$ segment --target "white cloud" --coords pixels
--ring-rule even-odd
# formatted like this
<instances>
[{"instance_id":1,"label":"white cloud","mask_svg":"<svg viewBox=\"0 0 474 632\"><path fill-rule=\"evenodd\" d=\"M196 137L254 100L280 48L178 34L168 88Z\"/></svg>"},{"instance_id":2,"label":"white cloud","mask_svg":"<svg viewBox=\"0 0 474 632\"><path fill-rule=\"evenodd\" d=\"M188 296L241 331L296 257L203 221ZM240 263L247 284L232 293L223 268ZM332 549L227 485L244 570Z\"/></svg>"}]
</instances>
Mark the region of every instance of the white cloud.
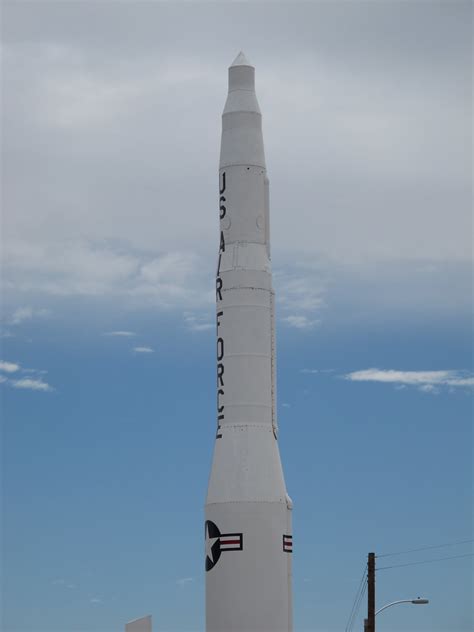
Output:
<instances>
[{"instance_id":1,"label":"white cloud","mask_svg":"<svg viewBox=\"0 0 474 632\"><path fill-rule=\"evenodd\" d=\"M35 309L29 306L23 306L25 307L20 307L15 310L12 315L8 322L11 325L18 325L25 321L30 320L37 317L40 318L44 318L49 316L51 312L47 309Z\"/></svg>"},{"instance_id":2,"label":"white cloud","mask_svg":"<svg viewBox=\"0 0 474 632\"><path fill-rule=\"evenodd\" d=\"M184 586L193 582L194 582L194 578L192 577L185 577L177 580L176 581L176 585L177 583L180 587L184 587Z\"/></svg>"},{"instance_id":3,"label":"white cloud","mask_svg":"<svg viewBox=\"0 0 474 632\"><path fill-rule=\"evenodd\" d=\"M54 390L49 384L40 379L21 378L23 379L9 381L14 388L21 389L25 389L37 391L49 392Z\"/></svg>"},{"instance_id":4,"label":"white cloud","mask_svg":"<svg viewBox=\"0 0 474 632\"><path fill-rule=\"evenodd\" d=\"M208 268L214 265L217 246L214 167L219 147L219 118L226 86L226 42L211 38L196 60L195 41L226 21L204 6L190 19L201 27L179 42L172 34L183 25L180 13L162 9L163 3L146 3L137 14L133 36L109 29L98 47L91 40L86 10L80 8L64 26L55 7L35 9L30 2L22 20L13 21L5 48L5 146L11 162L5 178L5 279L8 290L53 295L117 296L152 305L193 309L211 300ZM274 8L272 37L286 49L277 61L264 43L254 51L258 77L258 94L265 120L265 145L270 165L272 243L276 262L285 251L290 259L319 252L338 262L370 261L372 267L381 260L463 260L470 256L470 107L465 97L469 41L459 35L449 19L440 31L429 11L413 21L406 11L396 15L421 45L395 50L383 33L394 7L370 14L363 24L349 19L343 55L334 55L334 36L340 23L329 3L307 3L296 16L298 37L288 37L283 5ZM322 302L313 282L290 282L286 289L274 279L283 316L304 315L306 322L317 320ZM99 3L96 13L101 25L110 23L125 24L128 16L110 3ZM449 56L425 45L425 32L431 33L430 42L438 42L437 33L447 34ZM248 27L236 8L235 38ZM255 9L256 28L265 21L263 6ZM283 72L287 89L275 99ZM148 32L153 23L163 29L159 37ZM437 296L450 303L433 281Z\"/></svg>"},{"instance_id":5,"label":"white cloud","mask_svg":"<svg viewBox=\"0 0 474 632\"><path fill-rule=\"evenodd\" d=\"M134 347L133 350L135 353L146 354L150 353L154 353L154 351L152 348L144 346L137 346L139 347Z\"/></svg>"},{"instance_id":6,"label":"white cloud","mask_svg":"<svg viewBox=\"0 0 474 632\"><path fill-rule=\"evenodd\" d=\"M3 375L0 374L0 383L4 383L14 388L19 389L31 390L47 392L54 391L53 387L43 380L40 376L48 372L44 370L32 369L28 368L22 369L19 364L4 361L0 361L0 370L10 374L20 371L22 373L35 375L38 377L27 377L16 379L8 379ZM58 583L61 580L54 580Z\"/></svg>"},{"instance_id":7,"label":"white cloud","mask_svg":"<svg viewBox=\"0 0 474 632\"><path fill-rule=\"evenodd\" d=\"M474 376L468 375L465 371L455 370L423 371L404 371L389 369L370 368L349 373L343 376L346 380L357 382L374 382L394 384L398 388L405 386L413 386L424 392L431 393L438 393L440 387L470 387L474 386Z\"/></svg>"},{"instance_id":8,"label":"white cloud","mask_svg":"<svg viewBox=\"0 0 474 632\"><path fill-rule=\"evenodd\" d=\"M286 269L280 268L274 274L277 303L283 314L281 321L294 328L302 330L310 330L321 323L320 314L326 306L325 296L327 283L320 262L317 260L312 263L308 261L290 265Z\"/></svg>"},{"instance_id":9,"label":"white cloud","mask_svg":"<svg viewBox=\"0 0 474 632\"><path fill-rule=\"evenodd\" d=\"M450 379L447 383L448 385L453 386L470 386L474 387L474 377L457 377Z\"/></svg>"},{"instance_id":10,"label":"white cloud","mask_svg":"<svg viewBox=\"0 0 474 632\"><path fill-rule=\"evenodd\" d=\"M97 597L93 597L89 600L91 604L96 604L94 605L102 604L103 602L103 600L101 598Z\"/></svg>"},{"instance_id":11,"label":"white cloud","mask_svg":"<svg viewBox=\"0 0 474 632\"><path fill-rule=\"evenodd\" d=\"M290 326L295 328L304 330L308 330L313 328L320 323L320 321L311 319L304 315L290 315L283 318L282 317L282 321L287 323Z\"/></svg>"},{"instance_id":12,"label":"white cloud","mask_svg":"<svg viewBox=\"0 0 474 632\"><path fill-rule=\"evenodd\" d=\"M326 282L321 271L319 271L317 267L301 264L285 271L279 270L274 274L276 288L279 302L284 308L288 308L292 310L314 312L325 307L324 295L326 290Z\"/></svg>"},{"instance_id":13,"label":"white cloud","mask_svg":"<svg viewBox=\"0 0 474 632\"><path fill-rule=\"evenodd\" d=\"M209 322L208 318L207 316L197 315L193 313L189 312L185 312L183 316L187 327L192 331L207 331L215 328L216 327L215 323Z\"/></svg>"},{"instance_id":14,"label":"white cloud","mask_svg":"<svg viewBox=\"0 0 474 632\"><path fill-rule=\"evenodd\" d=\"M18 364L5 361L0 361L0 371L3 371L9 373L13 373L19 370L20 366Z\"/></svg>"},{"instance_id":15,"label":"white cloud","mask_svg":"<svg viewBox=\"0 0 474 632\"><path fill-rule=\"evenodd\" d=\"M439 390L437 387L432 384L427 383L429 384L424 384L418 387L420 391L427 393L438 394Z\"/></svg>"},{"instance_id":16,"label":"white cloud","mask_svg":"<svg viewBox=\"0 0 474 632\"><path fill-rule=\"evenodd\" d=\"M106 332L103 334L107 336L128 337L132 337L136 336L136 333L131 331L119 330L119 331Z\"/></svg>"},{"instance_id":17,"label":"white cloud","mask_svg":"<svg viewBox=\"0 0 474 632\"><path fill-rule=\"evenodd\" d=\"M5 247L6 252L4 270L5 285L11 292L28 294L34 292L54 296L100 296L106 298L126 298L129 305L142 305L156 306L166 309L170 308L197 307L210 303L213 295L211 278L208 273L211 268L211 258L203 261L198 255L192 252L169 251L156 255L147 250L134 248L130 241L126 245L102 241L98 242L84 239L75 241L67 237L63 244L27 243L14 238L7 241ZM46 315L46 310L35 310L28 307L17 309L11 320L12 324L18 324L24 320Z\"/></svg>"}]
</instances>

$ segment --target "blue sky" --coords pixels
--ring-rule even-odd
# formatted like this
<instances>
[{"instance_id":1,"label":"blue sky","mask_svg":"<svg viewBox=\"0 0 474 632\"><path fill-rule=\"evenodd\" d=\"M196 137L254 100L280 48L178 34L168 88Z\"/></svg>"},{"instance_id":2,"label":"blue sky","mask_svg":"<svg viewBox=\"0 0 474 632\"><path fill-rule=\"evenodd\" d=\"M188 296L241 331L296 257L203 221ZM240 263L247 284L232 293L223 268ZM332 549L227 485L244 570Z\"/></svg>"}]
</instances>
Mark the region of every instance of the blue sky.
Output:
<instances>
[{"instance_id":1,"label":"blue sky","mask_svg":"<svg viewBox=\"0 0 474 632\"><path fill-rule=\"evenodd\" d=\"M84 318L77 312L59 312L12 327L15 336L4 339L3 356L24 366L49 371L40 378L55 390L44 392L3 386L4 426L4 587L6 630L120 630L124 621L151 612L157 629L197 630L203 627L202 516L214 434L214 331L191 331L172 316L122 312L108 313L100 307ZM368 550L389 552L468 539L471 535L469 510L471 490L471 396L467 387L437 386L433 393L400 383L361 382L344 379L350 372L371 367L434 371L448 367L470 371L469 324L462 316L445 323L421 322L378 320L368 324L351 320L335 325L329 306L320 325L311 331L293 329L280 320L278 343L280 444L289 492L294 499L294 562L295 630L338 630L345 626ZM387 611L385 629L469 630L471 559L463 558L431 564L383 571L378 576L378 603L421 594L433 600L429 607ZM401 563L470 552L469 544L382 560ZM136 336L105 336L106 331L120 331L126 325ZM153 348L153 353L134 353L136 346Z\"/></svg>"},{"instance_id":2,"label":"blue sky","mask_svg":"<svg viewBox=\"0 0 474 632\"><path fill-rule=\"evenodd\" d=\"M294 501L294 576L295 632L344 630L369 550L381 554L472 538L472 324L470 100L470 3L366 3L236 4L70 3L7 3L3 29L5 52L2 332L0 358L3 464L3 627L6 632L117 632L132 618L152 613L156 630L196 631L204 629L203 510L215 430L215 349L213 279L218 244L216 190L221 108L226 94L226 68L241 47L255 65L270 179L274 281L277 296L278 402L281 452L288 490ZM377 605L420 595L431 599L428 607L399 606L380 614L379 630L471 631L472 557L461 558L383 570L377 574ZM469 554L467 543L377 560L381 566ZM362 629L363 603L354 629Z\"/></svg>"}]
</instances>

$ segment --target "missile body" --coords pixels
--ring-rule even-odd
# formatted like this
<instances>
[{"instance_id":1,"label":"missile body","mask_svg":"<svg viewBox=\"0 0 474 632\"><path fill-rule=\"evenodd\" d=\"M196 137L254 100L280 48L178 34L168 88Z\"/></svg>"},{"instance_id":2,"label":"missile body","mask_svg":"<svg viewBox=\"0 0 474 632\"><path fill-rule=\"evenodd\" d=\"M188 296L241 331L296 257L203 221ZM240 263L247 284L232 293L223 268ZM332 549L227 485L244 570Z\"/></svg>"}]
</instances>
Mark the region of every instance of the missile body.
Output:
<instances>
[{"instance_id":1,"label":"missile body","mask_svg":"<svg viewBox=\"0 0 474 632\"><path fill-rule=\"evenodd\" d=\"M292 630L291 563L292 551L291 502L286 490L277 441L274 300L270 259L269 208L269 185L266 172L260 111L255 92L254 69L241 52L229 69L229 91L223 114L219 178L220 233L216 285L217 359L217 430L205 512L206 570L206 632L288 632Z\"/></svg>"}]
</instances>

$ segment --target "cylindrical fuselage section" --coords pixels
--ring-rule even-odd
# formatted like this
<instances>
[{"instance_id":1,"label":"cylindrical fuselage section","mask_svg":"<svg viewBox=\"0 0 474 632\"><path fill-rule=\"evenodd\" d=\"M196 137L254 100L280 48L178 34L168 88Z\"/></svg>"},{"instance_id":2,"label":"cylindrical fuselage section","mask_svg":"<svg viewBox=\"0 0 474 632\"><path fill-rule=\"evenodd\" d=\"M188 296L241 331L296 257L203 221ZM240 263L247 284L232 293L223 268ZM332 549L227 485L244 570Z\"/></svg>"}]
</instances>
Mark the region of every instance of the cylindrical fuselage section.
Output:
<instances>
[{"instance_id":1,"label":"cylindrical fuselage section","mask_svg":"<svg viewBox=\"0 0 474 632\"><path fill-rule=\"evenodd\" d=\"M287 632L292 629L291 588L291 555L292 549L291 502L287 496L278 448L275 403L274 295L272 287L270 259L268 181L266 174L260 113L254 89L254 69L246 62L229 68L229 93L224 111L219 178L220 237L216 280L217 366L217 432L206 506L206 632Z\"/></svg>"}]
</instances>

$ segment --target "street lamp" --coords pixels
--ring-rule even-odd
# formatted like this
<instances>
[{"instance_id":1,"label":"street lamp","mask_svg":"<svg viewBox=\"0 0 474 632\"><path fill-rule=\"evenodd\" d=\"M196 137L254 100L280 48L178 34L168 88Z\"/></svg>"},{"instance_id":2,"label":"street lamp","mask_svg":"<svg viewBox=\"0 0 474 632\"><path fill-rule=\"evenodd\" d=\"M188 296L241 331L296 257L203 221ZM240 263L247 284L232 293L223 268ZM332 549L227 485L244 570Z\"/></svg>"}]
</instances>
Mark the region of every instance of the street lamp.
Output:
<instances>
[{"instance_id":1,"label":"street lamp","mask_svg":"<svg viewBox=\"0 0 474 632\"><path fill-rule=\"evenodd\" d=\"M423 598L399 600L387 604L378 610L375 609L375 572L376 574L375 562L376 556L374 552L370 552L368 555L367 572L367 617L364 621L364 632L375 632L375 616L387 608L400 603L411 603L417 605L429 604L429 600Z\"/></svg>"},{"instance_id":2,"label":"street lamp","mask_svg":"<svg viewBox=\"0 0 474 632\"><path fill-rule=\"evenodd\" d=\"M403 603L410 603L416 605L424 605L429 603L428 599L419 597L415 599L409 599L399 600L389 603L385 605L374 613L374 617L384 610L392 606ZM364 631L366 632L369 630L368 619L364 619Z\"/></svg>"},{"instance_id":3,"label":"street lamp","mask_svg":"<svg viewBox=\"0 0 474 632\"><path fill-rule=\"evenodd\" d=\"M375 612L375 615L377 615L384 610L392 606L403 603L410 603L416 605L424 605L429 603L428 599L417 597L419 598L413 599L398 600L387 604Z\"/></svg>"}]
</instances>

